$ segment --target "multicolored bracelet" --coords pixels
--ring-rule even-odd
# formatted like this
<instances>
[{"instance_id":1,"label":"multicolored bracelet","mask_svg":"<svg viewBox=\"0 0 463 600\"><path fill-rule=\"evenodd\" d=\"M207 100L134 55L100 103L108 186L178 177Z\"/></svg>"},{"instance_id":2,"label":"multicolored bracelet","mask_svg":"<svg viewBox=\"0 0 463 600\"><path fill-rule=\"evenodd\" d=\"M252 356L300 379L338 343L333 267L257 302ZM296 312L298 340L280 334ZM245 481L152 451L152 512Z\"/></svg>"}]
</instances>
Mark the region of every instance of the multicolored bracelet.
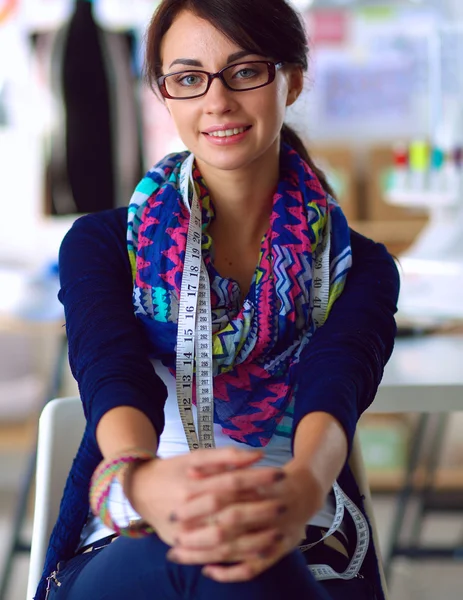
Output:
<instances>
[{"instance_id":1,"label":"multicolored bracelet","mask_svg":"<svg viewBox=\"0 0 463 600\"><path fill-rule=\"evenodd\" d=\"M156 458L156 454L150 451L139 449L131 449L131 450L109 459L104 459L95 470L91 480L89 499L92 512L97 516L99 516L104 525L113 530L119 535L134 538L140 538L152 534L154 531L152 527L143 521L130 522L128 527L121 527L114 522L109 511L109 496L112 482L116 476L123 476L125 472L131 464L149 461Z\"/></svg>"}]
</instances>

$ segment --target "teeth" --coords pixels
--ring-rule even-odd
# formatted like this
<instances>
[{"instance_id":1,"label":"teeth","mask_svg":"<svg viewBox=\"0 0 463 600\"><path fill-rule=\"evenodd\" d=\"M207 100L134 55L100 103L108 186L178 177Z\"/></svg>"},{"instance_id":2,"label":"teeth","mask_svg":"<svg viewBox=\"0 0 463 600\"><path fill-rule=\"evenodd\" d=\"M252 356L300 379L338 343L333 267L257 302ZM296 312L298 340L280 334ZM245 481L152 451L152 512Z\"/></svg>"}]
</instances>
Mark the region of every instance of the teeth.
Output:
<instances>
[{"instance_id":1,"label":"teeth","mask_svg":"<svg viewBox=\"0 0 463 600\"><path fill-rule=\"evenodd\" d=\"M214 137L228 137L242 133L243 133L247 130L244 126L243 128L235 128L233 129L216 131L209 134L210 135Z\"/></svg>"}]
</instances>

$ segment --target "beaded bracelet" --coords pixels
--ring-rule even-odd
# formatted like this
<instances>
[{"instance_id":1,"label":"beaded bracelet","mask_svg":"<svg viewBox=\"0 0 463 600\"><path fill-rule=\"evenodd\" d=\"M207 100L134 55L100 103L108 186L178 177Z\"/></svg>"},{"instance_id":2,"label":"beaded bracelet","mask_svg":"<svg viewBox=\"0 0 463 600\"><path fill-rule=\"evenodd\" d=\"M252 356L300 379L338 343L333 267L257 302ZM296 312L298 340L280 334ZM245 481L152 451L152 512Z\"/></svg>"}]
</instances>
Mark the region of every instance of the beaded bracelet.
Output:
<instances>
[{"instance_id":1,"label":"beaded bracelet","mask_svg":"<svg viewBox=\"0 0 463 600\"><path fill-rule=\"evenodd\" d=\"M91 480L89 499L92 512L97 516L99 516L104 525L113 530L119 535L134 538L140 538L152 534L154 531L152 527L142 520L131 522L128 527L119 527L113 520L110 514L109 507L109 497L112 480L117 476L124 474L131 464L148 461L156 458L156 454L146 450L134 449L110 459L104 459L95 470Z\"/></svg>"}]
</instances>

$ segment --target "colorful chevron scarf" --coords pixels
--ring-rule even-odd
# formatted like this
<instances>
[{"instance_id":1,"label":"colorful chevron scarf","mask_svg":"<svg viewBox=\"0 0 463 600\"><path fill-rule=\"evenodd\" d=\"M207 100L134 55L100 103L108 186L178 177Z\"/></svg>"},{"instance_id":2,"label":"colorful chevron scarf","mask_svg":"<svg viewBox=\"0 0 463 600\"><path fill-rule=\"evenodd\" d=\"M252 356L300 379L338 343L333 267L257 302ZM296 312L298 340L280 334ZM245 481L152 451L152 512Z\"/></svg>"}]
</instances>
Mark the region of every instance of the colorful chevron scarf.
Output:
<instances>
[{"instance_id":1,"label":"colorful chevron scarf","mask_svg":"<svg viewBox=\"0 0 463 600\"><path fill-rule=\"evenodd\" d=\"M294 150L282 144L280 164L280 180L274 196L270 227L262 240L259 259L249 292L242 303L237 282L221 276L213 266L213 242L207 228L214 218L214 207L199 170L194 166L193 175L201 205L203 223L202 246L203 256L210 280L213 334L214 420L231 439L256 447L266 446L291 400L295 369L304 348L317 328L311 316L317 282L313 282L313 265L322 247L323 236L331 235L329 297L327 314L342 291L351 262L351 252L348 225L338 204L325 193L313 172ZM168 156L155 166L138 185L130 203L128 221L128 248L134 284L133 301L136 316L142 323L150 341L152 358L161 359L175 376L175 354L178 310L189 217L180 195L179 180L181 166L188 152Z\"/></svg>"}]
</instances>

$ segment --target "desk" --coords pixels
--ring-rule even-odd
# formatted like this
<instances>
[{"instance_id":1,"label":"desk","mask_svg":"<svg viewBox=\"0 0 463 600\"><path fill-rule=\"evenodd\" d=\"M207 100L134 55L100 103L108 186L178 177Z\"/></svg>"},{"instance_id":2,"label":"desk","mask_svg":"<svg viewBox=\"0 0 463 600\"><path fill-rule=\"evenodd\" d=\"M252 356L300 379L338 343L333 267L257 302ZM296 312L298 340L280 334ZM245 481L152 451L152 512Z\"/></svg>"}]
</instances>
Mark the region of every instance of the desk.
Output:
<instances>
[{"instance_id":1,"label":"desk","mask_svg":"<svg viewBox=\"0 0 463 600\"><path fill-rule=\"evenodd\" d=\"M368 412L384 413L417 412L427 413L463 411L463 335L429 335L429 336L406 338L398 338L391 358L385 369L384 376L375 399Z\"/></svg>"},{"instance_id":2,"label":"desk","mask_svg":"<svg viewBox=\"0 0 463 600\"><path fill-rule=\"evenodd\" d=\"M393 354L385 370L384 376L376 397L368 412L381 413L421 413L413 436L403 485L398 495L394 519L387 552L385 558L385 573L389 580L392 559L396 556L406 556L410 558L454 558L462 553L463 547L458 545L449 547L426 547L420 544L420 535L425 514L436 510L447 510L451 508L450 504L437 509L433 495L433 481L438 464L440 448L443 440L448 413L463 411L463 335L431 335L427 336L397 339ZM438 421L430 445L429 459L425 468L426 472L425 485L419 490L414 489L413 478L426 441L430 415L434 413ZM409 504L414 498L418 500L418 506L413 523L409 544L400 544L400 535L404 526L406 513Z\"/></svg>"}]
</instances>

